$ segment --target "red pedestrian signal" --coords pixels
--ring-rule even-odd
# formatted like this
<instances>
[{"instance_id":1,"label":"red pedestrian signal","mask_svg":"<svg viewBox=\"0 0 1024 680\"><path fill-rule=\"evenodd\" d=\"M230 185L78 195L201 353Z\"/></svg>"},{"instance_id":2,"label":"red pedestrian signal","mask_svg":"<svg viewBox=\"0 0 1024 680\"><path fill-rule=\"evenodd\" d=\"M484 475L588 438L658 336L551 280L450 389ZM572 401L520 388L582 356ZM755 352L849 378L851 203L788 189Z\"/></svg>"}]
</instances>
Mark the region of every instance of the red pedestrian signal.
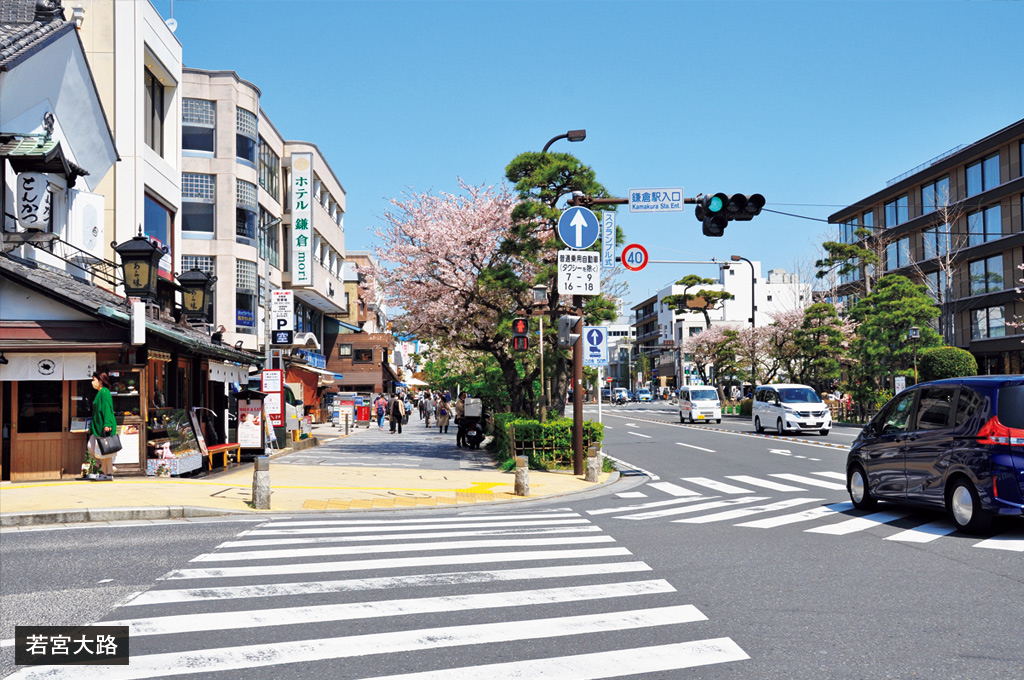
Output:
<instances>
[{"instance_id":1,"label":"red pedestrian signal","mask_svg":"<svg viewBox=\"0 0 1024 680\"><path fill-rule=\"evenodd\" d=\"M512 345L514 350L524 351L529 348L529 340L528 336L529 330L529 324L528 319L521 317L516 317L512 323Z\"/></svg>"}]
</instances>

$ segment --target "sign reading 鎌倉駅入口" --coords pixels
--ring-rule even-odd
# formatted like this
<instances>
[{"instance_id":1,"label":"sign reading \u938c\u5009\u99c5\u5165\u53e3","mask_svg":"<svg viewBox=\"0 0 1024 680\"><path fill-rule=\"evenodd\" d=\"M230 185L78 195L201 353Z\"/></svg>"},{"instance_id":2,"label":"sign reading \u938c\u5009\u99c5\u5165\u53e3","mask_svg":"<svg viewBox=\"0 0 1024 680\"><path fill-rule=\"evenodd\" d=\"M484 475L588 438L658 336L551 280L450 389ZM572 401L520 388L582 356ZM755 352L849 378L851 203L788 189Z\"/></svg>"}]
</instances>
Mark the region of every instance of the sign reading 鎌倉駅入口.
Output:
<instances>
[{"instance_id":1,"label":"sign reading \u938c\u5009\u99c5\u5165\u53e3","mask_svg":"<svg viewBox=\"0 0 1024 680\"><path fill-rule=\"evenodd\" d=\"M313 227L312 220L312 167L313 157L312 153L296 153L292 155L291 176L291 208L292 218L291 241L291 286L312 286L312 272Z\"/></svg>"}]
</instances>

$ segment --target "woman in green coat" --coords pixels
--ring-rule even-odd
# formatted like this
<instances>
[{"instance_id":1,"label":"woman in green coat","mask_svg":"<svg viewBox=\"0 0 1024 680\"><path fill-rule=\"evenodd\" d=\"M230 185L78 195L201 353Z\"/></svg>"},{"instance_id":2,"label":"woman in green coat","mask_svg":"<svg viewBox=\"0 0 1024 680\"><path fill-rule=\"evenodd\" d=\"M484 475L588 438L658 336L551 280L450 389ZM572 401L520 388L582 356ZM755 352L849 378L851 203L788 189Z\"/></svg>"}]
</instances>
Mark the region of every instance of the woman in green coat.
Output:
<instances>
[{"instance_id":1,"label":"woman in green coat","mask_svg":"<svg viewBox=\"0 0 1024 680\"><path fill-rule=\"evenodd\" d=\"M116 422L110 389L109 376L105 373L94 372L92 378L92 386L97 392L93 403L93 407L89 430L90 435L87 446L87 461L90 475L101 472L102 461L114 457L116 453L105 456L99 449L98 438L108 436L116 431Z\"/></svg>"}]
</instances>

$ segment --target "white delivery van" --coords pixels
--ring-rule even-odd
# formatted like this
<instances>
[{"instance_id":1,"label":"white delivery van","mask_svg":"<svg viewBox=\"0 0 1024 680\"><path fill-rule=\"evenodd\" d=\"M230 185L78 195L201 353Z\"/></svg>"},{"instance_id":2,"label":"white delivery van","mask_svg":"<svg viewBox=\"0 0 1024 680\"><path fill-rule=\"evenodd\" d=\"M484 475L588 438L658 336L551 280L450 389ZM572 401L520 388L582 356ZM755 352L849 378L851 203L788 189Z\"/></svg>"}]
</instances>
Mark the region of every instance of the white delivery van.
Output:
<instances>
[{"instance_id":1,"label":"white delivery van","mask_svg":"<svg viewBox=\"0 0 1024 680\"><path fill-rule=\"evenodd\" d=\"M721 404L717 390L711 386L684 386L679 389L679 401L678 406L680 422L694 422L715 420L716 423L721 423Z\"/></svg>"},{"instance_id":2,"label":"white delivery van","mask_svg":"<svg viewBox=\"0 0 1024 680\"><path fill-rule=\"evenodd\" d=\"M799 432L805 430L816 430L822 435L827 435L832 427L832 421L829 408L811 386L793 384L772 384L759 386L756 391L752 407L753 425L759 434L766 429L773 430L780 435L786 432Z\"/></svg>"}]
</instances>

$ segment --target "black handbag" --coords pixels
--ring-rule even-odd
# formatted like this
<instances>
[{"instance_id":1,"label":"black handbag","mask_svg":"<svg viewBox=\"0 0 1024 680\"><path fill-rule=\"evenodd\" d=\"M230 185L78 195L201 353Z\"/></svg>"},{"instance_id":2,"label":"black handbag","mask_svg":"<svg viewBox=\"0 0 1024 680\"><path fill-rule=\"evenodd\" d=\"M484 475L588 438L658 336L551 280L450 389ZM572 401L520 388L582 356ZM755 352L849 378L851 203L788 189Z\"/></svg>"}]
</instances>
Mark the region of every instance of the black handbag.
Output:
<instances>
[{"instance_id":1,"label":"black handbag","mask_svg":"<svg viewBox=\"0 0 1024 680\"><path fill-rule=\"evenodd\" d=\"M122 450L122 445L117 434L108 436L97 438L97 444L101 454L105 456L113 454Z\"/></svg>"}]
</instances>

